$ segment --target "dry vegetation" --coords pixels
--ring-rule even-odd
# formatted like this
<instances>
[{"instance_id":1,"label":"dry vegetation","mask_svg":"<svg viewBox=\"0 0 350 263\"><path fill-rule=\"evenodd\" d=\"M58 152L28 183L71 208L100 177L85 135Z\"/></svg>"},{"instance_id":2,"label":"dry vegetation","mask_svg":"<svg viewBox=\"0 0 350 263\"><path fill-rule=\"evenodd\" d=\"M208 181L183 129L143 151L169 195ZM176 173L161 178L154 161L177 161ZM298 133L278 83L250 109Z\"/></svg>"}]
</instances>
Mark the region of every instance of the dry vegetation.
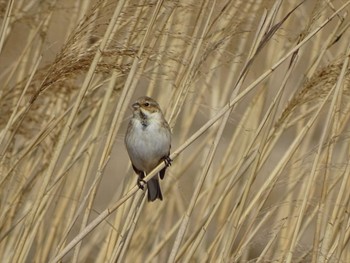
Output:
<instances>
[{"instance_id":1,"label":"dry vegetation","mask_svg":"<svg viewBox=\"0 0 350 263\"><path fill-rule=\"evenodd\" d=\"M1 88L0 93L0 259L4 262L350 262L350 221L349 212L350 190L349 140L350 94L350 67L349 0L308 0L304 2L275 0L246 1L216 0L129 0L109 1L1 0L0 5L1 18L0 43ZM166 200L152 203L145 202L145 193L136 186L136 176L130 167L123 140L132 101L142 95L149 95L158 100L173 131L172 156L174 162L161 183ZM162 163L147 178L163 168Z\"/></svg>"}]
</instances>

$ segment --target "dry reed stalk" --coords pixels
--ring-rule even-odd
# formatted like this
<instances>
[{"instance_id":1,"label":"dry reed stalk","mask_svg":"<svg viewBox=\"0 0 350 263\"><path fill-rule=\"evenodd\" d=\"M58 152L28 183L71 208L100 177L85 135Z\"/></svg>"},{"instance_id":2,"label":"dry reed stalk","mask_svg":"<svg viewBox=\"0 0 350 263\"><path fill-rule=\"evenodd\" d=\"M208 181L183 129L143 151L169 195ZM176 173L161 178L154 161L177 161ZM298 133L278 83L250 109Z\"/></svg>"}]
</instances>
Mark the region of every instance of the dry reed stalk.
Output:
<instances>
[{"instance_id":1,"label":"dry reed stalk","mask_svg":"<svg viewBox=\"0 0 350 263\"><path fill-rule=\"evenodd\" d=\"M296 3L277 0L269 1L148 1L53 1L0 1L0 11L3 16L0 32L0 59L2 87L0 91L0 231L0 254L3 262L57 262L61 260L72 262L268 262L347 262L349 258L348 208L350 195L347 191L349 184L349 89L348 42L349 36L348 1L307 1ZM145 194L138 187L123 145L123 139L131 102L140 95L150 95L160 102L173 131L172 157L174 161L162 183L164 202L145 203ZM163 162L147 176L146 181L164 167Z\"/></svg>"}]
</instances>

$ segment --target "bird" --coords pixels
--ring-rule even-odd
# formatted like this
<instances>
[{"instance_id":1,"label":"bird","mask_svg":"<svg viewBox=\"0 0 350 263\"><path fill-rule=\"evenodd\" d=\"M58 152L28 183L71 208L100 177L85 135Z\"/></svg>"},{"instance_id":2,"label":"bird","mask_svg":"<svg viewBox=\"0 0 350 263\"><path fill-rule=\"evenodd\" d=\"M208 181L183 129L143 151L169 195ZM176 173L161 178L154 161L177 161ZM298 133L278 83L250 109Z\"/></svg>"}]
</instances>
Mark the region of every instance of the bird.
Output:
<instances>
[{"instance_id":1,"label":"bird","mask_svg":"<svg viewBox=\"0 0 350 263\"><path fill-rule=\"evenodd\" d=\"M125 143L128 154L132 164L133 169L138 176L137 185L138 183L139 188L143 189L141 182L145 183L146 182L142 179L163 161L166 164L164 168L147 182L148 197L148 201L154 201L158 199L163 200L163 197L159 182L158 174L161 180L163 179L165 174L166 168L171 165L172 160L170 159L171 137L171 131L168 123L165 119L159 104L153 99L144 95L135 101L132 105L133 116L130 120L125 137Z\"/></svg>"}]
</instances>

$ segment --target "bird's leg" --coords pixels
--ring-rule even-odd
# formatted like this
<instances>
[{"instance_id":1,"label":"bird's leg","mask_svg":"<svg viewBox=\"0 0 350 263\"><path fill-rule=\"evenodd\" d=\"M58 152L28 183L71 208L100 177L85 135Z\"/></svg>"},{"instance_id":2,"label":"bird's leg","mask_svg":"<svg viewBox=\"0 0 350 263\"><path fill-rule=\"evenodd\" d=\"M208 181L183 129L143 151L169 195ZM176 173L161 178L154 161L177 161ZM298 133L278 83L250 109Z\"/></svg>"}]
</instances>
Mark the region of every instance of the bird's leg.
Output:
<instances>
[{"instance_id":1,"label":"bird's leg","mask_svg":"<svg viewBox=\"0 0 350 263\"><path fill-rule=\"evenodd\" d=\"M138 177L137 182L138 187L142 190L144 190L144 186L148 183L144 180L142 179L144 178Z\"/></svg>"},{"instance_id":2,"label":"bird's leg","mask_svg":"<svg viewBox=\"0 0 350 263\"><path fill-rule=\"evenodd\" d=\"M137 184L140 189L144 190L144 185L145 185L148 183L144 180L142 179L145 177L145 173L143 171L139 170L133 165L132 166L134 170L137 174L138 175Z\"/></svg>"},{"instance_id":3,"label":"bird's leg","mask_svg":"<svg viewBox=\"0 0 350 263\"><path fill-rule=\"evenodd\" d=\"M173 160L171 159L169 155L164 157L163 156L163 160L164 162L166 167L172 166L171 165Z\"/></svg>"}]
</instances>

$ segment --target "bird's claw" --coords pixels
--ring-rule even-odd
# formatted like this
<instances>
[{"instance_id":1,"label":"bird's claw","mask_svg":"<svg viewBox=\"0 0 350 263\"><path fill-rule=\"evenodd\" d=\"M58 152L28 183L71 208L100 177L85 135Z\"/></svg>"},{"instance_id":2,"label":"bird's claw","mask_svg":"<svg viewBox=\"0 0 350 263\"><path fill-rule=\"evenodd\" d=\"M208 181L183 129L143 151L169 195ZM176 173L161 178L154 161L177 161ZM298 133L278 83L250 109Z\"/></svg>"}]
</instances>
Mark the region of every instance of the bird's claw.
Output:
<instances>
[{"instance_id":1,"label":"bird's claw","mask_svg":"<svg viewBox=\"0 0 350 263\"><path fill-rule=\"evenodd\" d=\"M145 186L147 182L145 180L138 178L137 183L138 187L142 190L144 190L144 186Z\"/></svg>"},{"instance_id":2,"label":"bird's claw","mask_svg":"<svg viewBox=\"0 0 350 263\"><path fill-rule=\"evenodd\" d=\"M164 160L163 158L166 167L172 166L171 165L173 160L168 156L166 156L165 158L164 156Z\"/></svg>"}]
</instances>

